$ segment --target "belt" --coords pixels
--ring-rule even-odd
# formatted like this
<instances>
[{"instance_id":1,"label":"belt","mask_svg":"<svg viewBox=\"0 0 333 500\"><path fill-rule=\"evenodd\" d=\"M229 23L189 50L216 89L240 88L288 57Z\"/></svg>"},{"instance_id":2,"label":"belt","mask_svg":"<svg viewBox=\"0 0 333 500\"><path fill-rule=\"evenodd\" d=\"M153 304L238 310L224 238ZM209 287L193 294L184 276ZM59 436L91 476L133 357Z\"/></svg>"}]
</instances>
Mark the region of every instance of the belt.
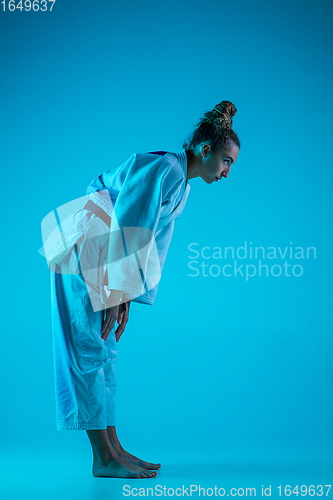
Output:
<instances>
[{"instance_id":1,"label":"belt","mask_svg":"<svg viewBox=\"0 0 333 500\"><path fill-rule=\"evenodd\" d=\"M83 208L92 212L102 220L110 229L111 223L111 217L101 208L96 204L93 201L89 200Z\"/></svg>"}]
</instances>

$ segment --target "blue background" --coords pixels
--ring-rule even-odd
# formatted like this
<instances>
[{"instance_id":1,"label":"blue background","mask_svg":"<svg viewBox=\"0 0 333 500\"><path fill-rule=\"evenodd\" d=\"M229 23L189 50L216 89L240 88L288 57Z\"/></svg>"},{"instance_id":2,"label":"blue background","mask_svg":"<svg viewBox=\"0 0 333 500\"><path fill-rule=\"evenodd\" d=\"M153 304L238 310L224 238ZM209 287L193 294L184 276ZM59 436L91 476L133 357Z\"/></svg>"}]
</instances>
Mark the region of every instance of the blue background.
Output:
<instances>
[{"instance_id":1,"label":"blue background","mask_svg":"<svg viewBox=\"0 0 333 500\"><path fill-rule=\"evenodd\" d=\"M200 178L190 180L191 191L183 214L177 221L154 307L133 303L130 321L118 347L117 375L118 383L117 430L125 449L147 460L164 464L156 480L129 483L133 486L200 484L207 487L258 487L272 485L274 498L278 484L332 484L333 407L332 320L332 107L332 34L333 4L329 1L244 1L89 1L57 0L51 12L0 12L1 70L0 108L1 112L2 243L1 290L2 318L0 432L4 498L122 498L122 480L101 481L92 477L90 444L84 432L56 432L50 306L50 277L45 261L37 252L42 244L40 224L45 215L62 204L84 195L88 183L103 171L122 164L132 153L159 150L179 151L201 115L222 100L231 100L238 109L233 125L242 145L238 159L227 180L207 186ZM257 277L191 276L189 243L204 247L244 246L245 241L259 247L316 247L316 258L289 262L304 266L301 277Z\"/></svg>"}]
</instances>

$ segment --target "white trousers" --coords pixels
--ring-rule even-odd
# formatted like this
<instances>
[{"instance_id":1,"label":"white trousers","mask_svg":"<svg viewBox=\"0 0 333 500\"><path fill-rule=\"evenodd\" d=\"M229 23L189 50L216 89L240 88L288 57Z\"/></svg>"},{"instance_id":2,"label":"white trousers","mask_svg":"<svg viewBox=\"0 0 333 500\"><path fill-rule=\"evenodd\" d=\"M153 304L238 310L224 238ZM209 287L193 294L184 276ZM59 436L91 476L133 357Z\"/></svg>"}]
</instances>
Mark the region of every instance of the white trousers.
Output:
<instances>
[{"instance_id":1,"label":"white trousers","mask_svg":"<svg viewBox=\"0 0 333 500\"><path fill-rule=\"evenodd\" d=\"M66 274L66 263L78 256L78 246L75 245L63 265L57 267L57 273L51 272L51 301L52 335L54 358L55 390L56 402L56 421L58 430L81 430L104 429L115 424L116 381L114 367L117 354L115 336L116 324L105 342L101 337L101 330L104 314L103 310L93 311L87 285L82 274Z\"/></svg>"}]
</instances>

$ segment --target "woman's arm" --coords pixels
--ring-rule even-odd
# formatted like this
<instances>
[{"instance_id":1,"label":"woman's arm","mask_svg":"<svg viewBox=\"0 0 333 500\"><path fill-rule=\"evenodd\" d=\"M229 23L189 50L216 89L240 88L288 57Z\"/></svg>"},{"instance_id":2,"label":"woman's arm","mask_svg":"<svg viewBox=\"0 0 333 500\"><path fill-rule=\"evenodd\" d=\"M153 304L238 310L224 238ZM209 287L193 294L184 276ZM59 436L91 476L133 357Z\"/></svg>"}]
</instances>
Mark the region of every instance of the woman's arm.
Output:
<instances>
[{"instance_id":1,"label":"woman's arm","mask_svg":"<svg viewBox=\"0 0 333 500\"><path fill-rule=\"evenodd\" d=\"M121 299L123 292L119 290L112 290L107 302L105 312L105 317L102 326L102 338L106 341L108 337L114 326L116 319L119 325L115 332L116 339L117 343L125 329L126 325L128 321L129 313L130 300L126 302L119 304L119 302Z\"/></svg>"},{"instance_id":2,"label":"woman's arm","mask_svg":"<svg viewBox=\"0 0 333 500\"><path fill-rule=\"evenodd\" d=\"M148 287L152 287L159 281L160 275L159 263L157 258L154 237L159 221L163 203L168 194L179 181L179 172L170 161L165 161L164 157L152 155L143 155L137 154L131 157L130 165L128 169L115 205L111 223L108 251L108 273L107 288L122 290L133 299L145 293L145 288L142 278L143 274ZM140 262L141 273L138 268L138 258Z\"/></svg>"}]
</instances>

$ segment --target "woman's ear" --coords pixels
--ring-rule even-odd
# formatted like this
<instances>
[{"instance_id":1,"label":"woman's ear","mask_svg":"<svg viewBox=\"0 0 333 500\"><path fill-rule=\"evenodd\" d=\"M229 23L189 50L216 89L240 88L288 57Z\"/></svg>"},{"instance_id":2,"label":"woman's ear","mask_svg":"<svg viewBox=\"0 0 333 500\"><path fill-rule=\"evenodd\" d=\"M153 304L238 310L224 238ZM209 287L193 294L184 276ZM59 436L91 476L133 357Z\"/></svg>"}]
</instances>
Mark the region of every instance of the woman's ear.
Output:
<instances>
[{"instance_id":1,"label":"woman's ear","mask_svg":"<svg viewBox=\"0 0 333 500\"><path fill-rule=\"evenodd\" d=\"M210 145L208 144L204 144L201 149L201 153L204 158L206 158L208 156L210 149Z\"/></svg>"}]
</instances>

